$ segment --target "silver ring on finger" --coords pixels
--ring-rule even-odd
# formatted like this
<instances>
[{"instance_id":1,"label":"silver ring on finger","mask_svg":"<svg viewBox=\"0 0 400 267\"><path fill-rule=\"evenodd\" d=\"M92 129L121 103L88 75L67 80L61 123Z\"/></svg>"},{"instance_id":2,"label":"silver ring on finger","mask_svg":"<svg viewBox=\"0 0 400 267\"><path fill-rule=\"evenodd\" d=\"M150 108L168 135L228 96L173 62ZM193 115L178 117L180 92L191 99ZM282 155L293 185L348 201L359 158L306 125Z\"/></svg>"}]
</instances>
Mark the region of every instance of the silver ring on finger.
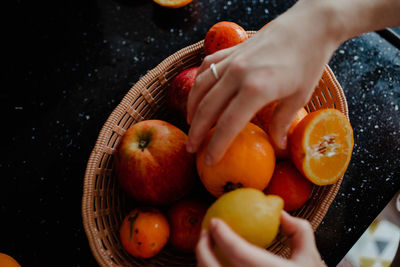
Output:
<instances>
[{"instance_id":1,"label":"silver ring on finger","mask_svg":"<svg viewBox=\"0 0 400 267\"><path fill-rule=\"evenodd\" d=\"M219 77L218 73L216 69L216 66L213 62L210 66L210 68L214 76L218 81Z\"/></svg>"}]
</instances>

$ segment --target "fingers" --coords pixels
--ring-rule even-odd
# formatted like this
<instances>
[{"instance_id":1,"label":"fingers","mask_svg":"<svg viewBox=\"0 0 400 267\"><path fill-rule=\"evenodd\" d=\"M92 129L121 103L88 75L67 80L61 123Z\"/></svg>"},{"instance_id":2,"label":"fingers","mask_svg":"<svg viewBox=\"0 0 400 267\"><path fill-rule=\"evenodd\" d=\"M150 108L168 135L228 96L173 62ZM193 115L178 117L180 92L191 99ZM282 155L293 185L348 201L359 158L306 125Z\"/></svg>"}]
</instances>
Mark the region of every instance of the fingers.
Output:
<instances>
[{"instance_id":1,"label":"fingers","mask_svg":"<svg viewBox=\"0 0 400 267\"><path fill-rule=\"evenodd\" d=\"M273 100L268 100L265 96L261 96L257 91L258 89L245 85L225 110L218 121L215 131L208 146L206 154L206 164L213 165L221 159L232 142L238 134L245 126L259 109L267 103Z\"/></svg>"},{"instance_id":2,"label":"fingers","mask_svg":"<svg viewBox=\"0 0 400 267\"><path fill-rule=\"evenodd\" d=\"M212 63L216 64L224 59L233 52L234 48L235 47L231 47L231 48L221 50L213 54L206 56L203 61L198 70L198 74L199 74L208 69Z\"/></svg>"},{"instance_id":3,"label":"fingers","mask_svg":"<svg viewBox=\"0 0 400 267\"><path fill-rule=\"evenodd\" d=\"M193 119L191 123L192 127L190 129L189 134L189 138L187 147L188 152L195 152L198 148L202 142L207 133L214 123L229 103L236 92L236 84L235 79L231 79L231 75L224 75L213 87L204 97L198 105Z\"/></svg>"},{"instance_id":4,"label":"fingers","mask_svg":"<svg viewBox=\"0 0 400 267\"><path fill-rule=\"evenodd\" d=\"M281 217L281 226L282 232L290 237L290 244L292 252L292 258L294 258L301 254L305 251L310 250L316 250L315 240L313 231L310 223L306 220L291 216L286 212L282 210Z\"/></svg>"},{"instance_id":5,"label":"fingers","mask_svg":"<svg viewBox=\"0 0 400 267\"><path fill-rule=\"evenodd\" d=\"M286 149L287 143L287 134L290 127L298 111L302 106L298 100L294 97L290 97L280 101L275 110L270 123L269 132L274 142L278 147L282 149Z\"/></svg>"},{"instance_id":6,"label":"fingers","mask_svg":"<svg viewBox=\"0 0 400 267\"><path fill-rule=\"evenodd\" d=\"M188 124L192 124L192 121L197 109L197 107L203 98L208 92L218 81L209 67L200 74L198 73L196 78L195 83L189 94L188 98L187 107L187 120ZM217 73L223 78L226 67L228 62L219 62L216 66Z\"/></svg>"},{"instance_id":7,"label":"fingers","mask_svg":"<svg viewBox=\"0 0 400 267\"><path fill-rule=\"evenodd\" d=\"M220 219L213 218L210 223L210 232L213 239L215 243L222 252L223 254L228 256L231 263L235 266L246 266L250 267L255 266L283 266L283 259L280 258L272 254L265 250L251 244L232 231L230 227Z\"/></svg>"},{"instance_id":8,"label":"fingers","mask_svg":"<svg viewBox=\"0 0 400 267\"><path fill-rule=\"evenodd\" d=\"M212 245L210 237L209 232L205 230L203 230L200 235L199 241L198 241L196 249L196 253L197 263L199 267L219 267L220 265L216 257L213 252L212 247Z\"/></svg>"}]
</instances>

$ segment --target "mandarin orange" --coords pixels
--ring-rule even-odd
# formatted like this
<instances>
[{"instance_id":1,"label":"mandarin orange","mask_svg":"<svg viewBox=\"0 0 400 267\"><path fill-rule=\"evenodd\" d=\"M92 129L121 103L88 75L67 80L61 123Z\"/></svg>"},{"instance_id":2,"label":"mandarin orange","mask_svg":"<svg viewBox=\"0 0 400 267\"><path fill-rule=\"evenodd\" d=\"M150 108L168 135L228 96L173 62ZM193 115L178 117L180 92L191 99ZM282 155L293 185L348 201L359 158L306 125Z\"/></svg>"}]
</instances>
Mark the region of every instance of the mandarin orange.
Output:
<instances>
[{"instance_id":1,"label":"mandarin orange","mask_svg":"<svg viewBox=\"0 0 400 267\"><path fill-rule=\"evenodd\" d=\"M233 22L223 21L215 24L210 28L206 35L204 42L204 46L205 54L208 55L212 54L220 50L228 48L236 45L247 40L248 36L245 30L240 26Z\"/></svg>"},{"instance_id":2,"label":"mandarin orange","mask_svg":"<svg viewBox=\"0 0 400 267\"><path fill-rule=\"evenodd\" d=\"M170 230L167 218L156 208L148 207L139 207L131 211L124 219L120 228L120 237L122 245L128 253L135 257L142 258L150 258L159 253L166 244L169 238Z\"/></svg>"},{"instance_id":3,"label":"mandarin orange","mask_svg":"<svg viewBox=\"0 0 400 267\"><path fill-rule=\"evenodd\" d=\"M257 189L262 190L268 185L274 169L276 160L273 148L266 133L259 127L252 123L248 123L240 133L236 137L220 161L214 165L209 166L204 163L204 159L206 150L215 128L211 129L199 149L196 158L197 169L201 180L207 190L213 195L218 197L225 193L240 187L251 187Z\"/></svg>"},{"instance_id":4,"label":"mandarin orange","mask_svg":"<svg viewBox=\"0 0 400 267\"><path fill-rule=\"evenodd\" d=\"M320 185L325 185L332 184L339 180L344 174L350 161L354 144L353 134L353 130L348 120L344 114L338 110L334 109L322 109L308 114L296 127L290 137L290 146L292 159L298 170L308 179L315 184Z\"/></svg>"}]
</instances>

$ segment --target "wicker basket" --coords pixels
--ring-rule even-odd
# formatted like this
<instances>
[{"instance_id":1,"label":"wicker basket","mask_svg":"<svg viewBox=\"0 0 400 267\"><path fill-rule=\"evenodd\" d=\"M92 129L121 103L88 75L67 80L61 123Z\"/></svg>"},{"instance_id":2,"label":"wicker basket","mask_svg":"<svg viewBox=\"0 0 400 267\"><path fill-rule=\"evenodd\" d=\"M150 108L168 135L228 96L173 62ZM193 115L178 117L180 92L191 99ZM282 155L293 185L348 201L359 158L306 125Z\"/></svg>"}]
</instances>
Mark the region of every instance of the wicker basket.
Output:
<instances>
[{"instance_id":1,"label":"wicker basket","mask_svg":"<svg viewBox=\"0 0 400 267\"><path fill-rule=\"evenodd\" d=\"M102 129L89 159L84 179L84 188L82 204L83 223L93 255L101 266L192 266L196 264L194 255L179 253L168 246L154 258L148 260L136 259L125 252L119 240L119 227L125 215L134 205L128 196L120 189L113 170L113 155L120 138L129 127L135 123L145 119L156 118L162 119L168 117L168 110L165 104L165 90L168 83L173 77L186 68L200 64L203 57L203 40L177 52L166 59L154 69L149 72L134 85L109 117ZM324 108L335 108L341 111L348 117L348 109L344 94L330 67L326 66L319 84L306 108L309 112ZM339 189L342 178L336 184L322 187L314 186L311 199L300 209L293 214L310 221L314 230L318 227ZM287 258L290 254L286 237L279 235L268 250ZM248 32L250 36L256 32Z\"/></svg>"}]
</instances>

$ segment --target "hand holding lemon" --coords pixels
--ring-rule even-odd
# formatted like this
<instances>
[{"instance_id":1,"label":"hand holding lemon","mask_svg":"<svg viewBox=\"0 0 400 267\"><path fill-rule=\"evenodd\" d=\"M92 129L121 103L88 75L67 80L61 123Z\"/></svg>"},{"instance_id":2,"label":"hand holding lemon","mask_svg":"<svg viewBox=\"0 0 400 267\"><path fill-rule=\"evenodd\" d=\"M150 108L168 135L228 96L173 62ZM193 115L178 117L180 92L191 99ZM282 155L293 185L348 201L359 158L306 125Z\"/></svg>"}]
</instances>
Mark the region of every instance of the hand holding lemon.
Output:
<instances>
[{"instance_id":1,"label":"hand holding lemon","mask_svg":"<svg viewBox=\"0 0 400 267\"><path fill-rule=\"evenodd\" d=\"M196 251L198 266L321 266L325 266L321 259L317 249L311 225L305 220L291 216L283 210L283 201L279 197L271 195L267 196L255 189L243 188L227 193L217 200L209 209L203 221L203 230L200 236ZM283 234L290 236L290 244L292 251L289 261L277 256L263 249L275 238L280 223ZM258 225L263 221L263 226Z\"/></svg>"}]
</instances>

